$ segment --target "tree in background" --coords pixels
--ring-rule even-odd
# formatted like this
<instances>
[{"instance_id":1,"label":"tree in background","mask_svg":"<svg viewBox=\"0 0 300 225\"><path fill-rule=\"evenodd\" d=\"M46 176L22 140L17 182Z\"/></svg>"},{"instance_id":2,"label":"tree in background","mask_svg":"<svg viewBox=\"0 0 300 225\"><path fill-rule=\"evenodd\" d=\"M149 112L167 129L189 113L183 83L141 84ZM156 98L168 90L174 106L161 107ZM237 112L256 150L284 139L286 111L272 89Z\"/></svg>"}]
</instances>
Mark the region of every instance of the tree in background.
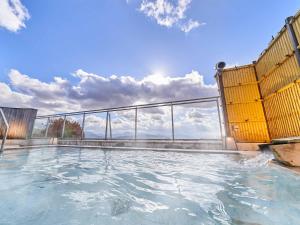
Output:
<instances>
[{"instance_id":1,"label":"tree in background","mask_svg":"<svg viewBox=\"0 0 300 225\"><path fill-rule=\"evenodd\" d=\"M78 139L81 138L82 130L82 128L79 122L66 120L65 125L64 138L74 138ZM49 126L48 133L48 137L55 137L60 138L62 134L62 131L64 120L63 118L59 118L52 121L51 125Z\"/></svg>"}]
</instances>

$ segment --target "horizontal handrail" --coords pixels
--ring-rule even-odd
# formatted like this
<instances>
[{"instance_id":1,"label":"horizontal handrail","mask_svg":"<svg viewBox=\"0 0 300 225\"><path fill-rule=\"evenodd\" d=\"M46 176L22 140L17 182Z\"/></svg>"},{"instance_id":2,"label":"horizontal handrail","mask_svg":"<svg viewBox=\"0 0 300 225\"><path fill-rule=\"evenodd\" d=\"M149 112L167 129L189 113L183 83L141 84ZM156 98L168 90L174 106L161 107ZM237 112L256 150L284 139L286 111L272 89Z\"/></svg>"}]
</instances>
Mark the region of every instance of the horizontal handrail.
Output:
<instances>
[{"instance_id":1,"label":"horizontal handrail","mask_svg":"<svg viewBox=\"0 0 300 225\"><path fill-rule=\"evenodd\" d=\"M36 119L40 119L44 118L53 117L68 116L84 114L90 114L104 112L122 111L127 110L131 110L135 109L159 107L163 106L178 105L190 104L197 103L201 103L217 101L219 98L219 96L212 96L214 97L198 98L185 100L181 100L169 101L157 103L141 104L137 105L127 106L116 107L99 109L94 110L78 111L67 113L60 113L49 115L45 115L37 116Z\"/></svg>"},{"instance_id":2,"label":"horizontal handrail","mask_svg":"<svg viewBox=\"0 0 300 225\"><path fill-rule=\"evenodd\" d=\"M2 109L3 108L0 108L0 112L1 116L3 119L4 123L6 127L6 129L2 138L2 142L0 150L0 153L3 152L4 146L6 141L9 128L9 125Z\"/></svg>"},{"instance_id":3,"label":"horizontal handrail","mask_svg":"<svg viewBox=\"0 0 300 225\"><path fill-rule=\"evenodd\" d=\"M84 136L85 128L85 122L86 116L90 114L101 113L106 113L105 126L105 134L103 138L99 137L95 139L100 140L114 140L133 141L131 140L140 141L146 140L149 141L181 141L190 141L195 140L201 141L202 139L219 141L223 138L222 130L221 115L219 103L219 96L211 96L213 97L196 98L192 99L178 100L164 102L145 104L107 108L84 111L71 112L67 113L60 113L49 115L37 116L36 119L47 119L47 124L45 128L45 134L41 134L43 138L47 138L50 125L52 120L59 118L63 118L62 127L60 129L59 133L55 134L58 138L65 139L65 128L68 115L69 116L82 116L82 121L80 122L81 136L71 138L71 140L85 140L90 139ZM195 104L202 104L205 103L211 103L217 106L217 118L219 125L219 130L220 138L175 138L175 128L174 115L173 111L175 106L179 106ZM171 111L170 110L170 115L171 129L170 138L144 137L139 137L137 134L139 133L137 124L138 124L138 109L154 108L158 107L169 107ZM112 137L111 113L116 112L126 111L127 110L135 110L134 120L133 121L134 133L132 138L124 137L125 138ZM194 105L195 108L199 105ZM33 135L32 138L36 138Z\"/></svg>"}]
</instances>

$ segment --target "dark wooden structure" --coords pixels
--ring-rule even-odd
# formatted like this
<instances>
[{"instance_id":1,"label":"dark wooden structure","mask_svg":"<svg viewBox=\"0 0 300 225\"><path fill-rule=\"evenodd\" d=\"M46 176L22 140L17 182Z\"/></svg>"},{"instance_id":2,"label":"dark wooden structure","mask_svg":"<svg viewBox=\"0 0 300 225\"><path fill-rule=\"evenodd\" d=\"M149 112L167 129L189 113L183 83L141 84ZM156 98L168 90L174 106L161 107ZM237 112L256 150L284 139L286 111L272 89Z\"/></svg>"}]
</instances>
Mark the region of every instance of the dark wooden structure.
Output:
<instances>
[{"instance_id":1,"label":"dark wooden structure","mask_svg":"<svg viewBox=\"0 0 300 225\"><path fill-rule=\"evenodd\" d=\"M31 137L31 134L33 129L34 123L37 113L37 109L25 108L18 108L0 107L3 111L9 124L8 139L26 139ZM5 131L4 123L0 117L0 139L2 139L3 133L4 129Z\"/></svg>"}]
</instances>

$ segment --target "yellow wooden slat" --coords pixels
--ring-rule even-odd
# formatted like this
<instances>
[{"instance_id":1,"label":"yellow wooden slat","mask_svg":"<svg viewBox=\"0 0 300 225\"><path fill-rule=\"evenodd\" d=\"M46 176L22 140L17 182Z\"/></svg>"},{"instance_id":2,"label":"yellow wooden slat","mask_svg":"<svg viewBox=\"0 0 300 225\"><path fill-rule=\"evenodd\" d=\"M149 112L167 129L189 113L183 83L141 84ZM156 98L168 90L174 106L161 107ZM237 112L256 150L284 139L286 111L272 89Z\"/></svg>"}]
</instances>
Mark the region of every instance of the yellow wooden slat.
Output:
<instances>
[{"instance_id":1,"label":"yellow wooden slat","mask_svg":"<svg viewBox=\"0 0 300 225\"><path fill-rule=\"evenodd\" d=\"M234 137L237 142L269 142L269 138L260 94L254 66L249 64L248 66L238 67L231 69L225 69L222 74L222 78L224 86L224 91L230 132Z\"/></svg>"}]
</instances>

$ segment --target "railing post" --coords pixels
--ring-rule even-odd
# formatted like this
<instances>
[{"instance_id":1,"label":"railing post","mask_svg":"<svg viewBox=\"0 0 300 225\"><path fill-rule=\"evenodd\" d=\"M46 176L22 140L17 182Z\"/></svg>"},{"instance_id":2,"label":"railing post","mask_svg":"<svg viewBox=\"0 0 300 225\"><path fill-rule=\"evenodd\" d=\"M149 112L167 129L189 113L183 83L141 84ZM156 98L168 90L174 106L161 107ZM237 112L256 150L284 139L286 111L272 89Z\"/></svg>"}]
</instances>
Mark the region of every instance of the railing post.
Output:
<instances>
[{"instance_id":1,"label":"railing post","mask_svg":"<svg viewBox=\"0 0 300 225\"><path fill-rule=\"evenodd\" d=\"M62 130L61 139L65 138L64 137L65 129L66 119L66 115L64 115L64 120Z\"/></svg>"},{"instance_id":2,"label":"railing post","mask_svg":"<svg viewBox=\"0 0 300 225\"><path fill-rule=\"evenodd\" d=\"M109 112L107 110L106 118L106 122L105 135L105 140L107 140L108 124L108 116Z\"/></svg>"},{"instance_id":3,"label":"railing post","mask_svg":"<svg viewBox=\"0 0 300 225\"><path fill-rule=\"evenodd\" d=\"M112 133L111 120L111 114L110 113L108 114L109 118L109 122L110 136L110 140L112 140Z\"/></svg>"},{"instance_id":4,"label":"railing post","mask_svg":"<svg viewBox=\"0 0 300 225\"><path fill-rule=\"evenodd\" d=\"M135 109L135 140L137 140L137 106Z\"/></svg>"},{"instance_id":5,"label":"railing post","mask_svg":"<svg viewBox=\"0 0 300 225\"><path fill-rule=\"evenodd\" d=\"M45 138L47 138L48 134L48 130L50 125L50 117L48 117L46 128L45 134Z\"/></svg>"},{"instance_id":6,"label":"railing post","mask_svg":"<svg viewBox=\"0 0 300 225\"><path fill-rule=\"evenodd\" d=\"M83 113L82 127L81 136L81 140L84 139L84 134L85 120L85 113Z\"/></svg>"},{"instance_id":7,"label":"railing post","mask_svg":"<svg viewBox=\"0 0 300 225\"><path fill-rule=\"evenodd\" d=\"M174 141L175 140L174 127L174 122L173 107L173 103L171 103L171 117L172 131L172 140Z\"/></svg>"},{"instance_id":8,"label":"railing post","mask_svg":"<svg viewBox=\"0 0 300 225\"><path fill-rule=\"evenodd\" d=\"M6 141L8 133L9 127L9 125L2 109L3 108L0 108L0 112L6 127L6 129L4 133L2 138L2 142L0 150L0 153L3 152L4 148L4 145Z\"/></svg>"},{"instance_id":9,"label":"railing post","mask_svg":"<svg viewBox=\"0 0 300 225\"><path fill-rule=\"evenodd\" d=\"M223 139L223 137L222 124L220 112L219 99L216 100L218 114L219 124L220 134L222 141Z\"/></svg>"},{"instance_id":10,"label":"railing post","mask_svg":"<svg viewBox=\"0 0 300 225\"><path fill-rule=\"evenodd\" d=\"M38 119L35 118L33 123L32 130L30 135L27 135L26 139L32 139L33 138L33 134L36 123L36 120Z\"/></svg>"}]
</instances>

